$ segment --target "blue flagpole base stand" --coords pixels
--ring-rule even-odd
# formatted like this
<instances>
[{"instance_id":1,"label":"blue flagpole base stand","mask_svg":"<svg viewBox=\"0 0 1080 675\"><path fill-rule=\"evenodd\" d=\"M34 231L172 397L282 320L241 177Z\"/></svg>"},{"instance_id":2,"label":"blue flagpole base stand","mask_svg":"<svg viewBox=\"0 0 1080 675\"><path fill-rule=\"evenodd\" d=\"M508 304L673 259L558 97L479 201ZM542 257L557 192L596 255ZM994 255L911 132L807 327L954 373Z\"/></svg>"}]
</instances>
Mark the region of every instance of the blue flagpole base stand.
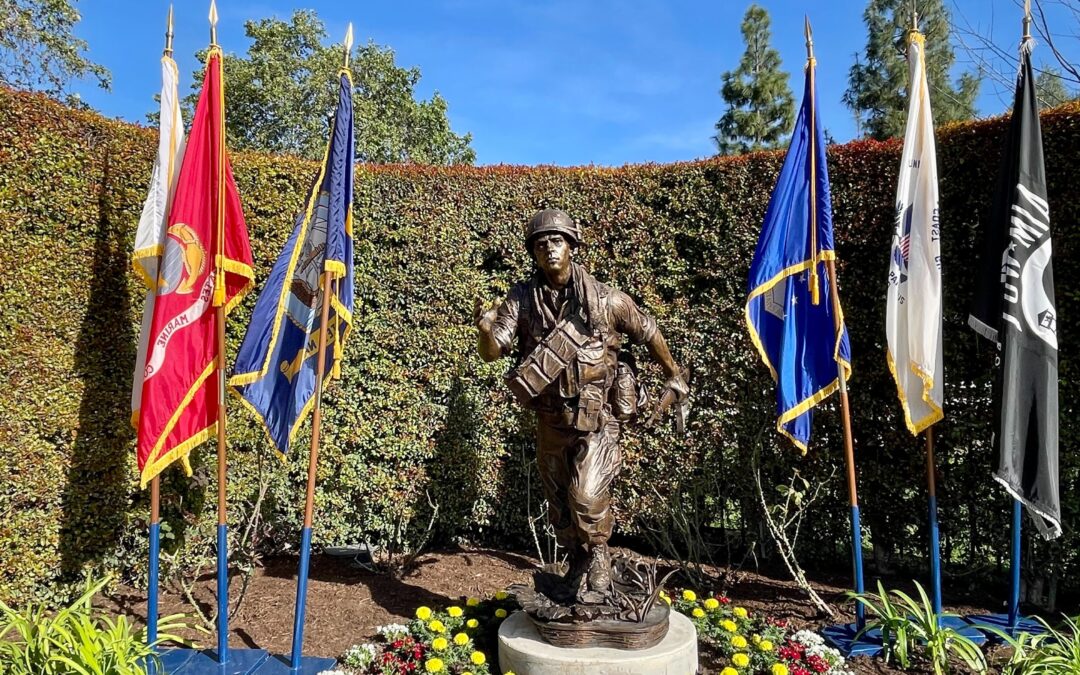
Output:
<instances>
[{"instance_id":1,"label":"blue flagpole base stand","mask_svg":"<svg viewBox=\"0 0 1080 675\"><path fill-rule=\"evenodd\" d=\"M855 623L829 626L820 631L823 637L846 658L858 656L872 657L878 655L883 649L883 643L880 630L872 629L857 637L859 631Z\"/></svg>"},{"instance_id":2,"label":"blue flagpole base stand","mask_svg":"<svg viewBox=\"0 0 1080 675\"><path fill-rule=\"evenodd\" d=\"M955 629L961 635L967 638L977 645L983 645L987 640L986 634L970 623L965 617L953 616L946 616L940 618L939 622L942 627Z\"/></svg>"},{"instance_id":3,"label":"blue flagpole base stand","mask_svg":"<svg viewBox=\"0 0 1080 675\"><path fill-rule=\"evenodd\" d=\"M254 673L256 675L317 675L322 671L335 669L337 662L335 658L310 657L302 657L299 668L292 669L290 655L273 655L262 663Z\"/></svg>"},{"instance_id":4,"label":"blue flagpole base stand","mask_svg":"<svg viewBox=\"0 0 1080 675\"><path fill-rule=\"evenodd\" d=\"M176 671L169 671L169 675L249 675L268 659L268 652L263 649L239 649L229 648L228 653L228 660L224 663L219 663L217 650L210 649L196 652L188 662L180 669Z\"/></svg>"},{"instance_id":5,"label":"blue flagpole base stand","mask_svg":"<svg viewBox=\"0 0 1080 675\"><path fill-rule=\"evenodd\" d=\"M181 670L199 651L194 649L177 648L161 650L158 655L161 665L157 675L171 675Z\"/></svg>"},{"instance_id":6,"label":"blue flagpole base stand","mask_svg":"<svg viewBox=\"0 0 1080 675\"><path fill-rule=\"evenodd\" d=\"M990 641L997 642L1002 641L1001 637L990 628L999 630L1014 638L1021 633L1028 633L1034 635L1045 633L1046 629L1041 623L1028 617L1020 616L1015 630L1010 629L1009 613L995 614L969 616L965 619L970 623L971 627L983 632Z\"/></svg>"}]
</instances>

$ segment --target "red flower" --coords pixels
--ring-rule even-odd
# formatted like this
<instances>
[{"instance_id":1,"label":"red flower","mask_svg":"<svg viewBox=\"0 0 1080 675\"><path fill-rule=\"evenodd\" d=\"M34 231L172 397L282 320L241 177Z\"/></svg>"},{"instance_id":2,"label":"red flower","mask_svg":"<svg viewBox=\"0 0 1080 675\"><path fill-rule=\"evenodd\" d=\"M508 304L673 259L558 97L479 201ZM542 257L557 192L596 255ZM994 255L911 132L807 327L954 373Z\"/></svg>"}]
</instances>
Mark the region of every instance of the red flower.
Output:
<instances>
[{"instance_id":1,"label":"red flower","mask_svg":"<svg viewBox=\"0 0 1080 675\"><path fill-rule=\"evenodd\" d=\"M818 673L824 673L829 671L831 667L827 660L817 655L810 655L805 659L812 670Z\"/></svg>"},{"instance_id":2,"label":"red flower","mask_svg":"<svg viewBox=\"0 0 1080 675\"><path fill-rule=\"evenodd\" d=\"M791 675L814 675L810 671L800 666L794 666L791 671Z\"/></svg>"}]
</instances>

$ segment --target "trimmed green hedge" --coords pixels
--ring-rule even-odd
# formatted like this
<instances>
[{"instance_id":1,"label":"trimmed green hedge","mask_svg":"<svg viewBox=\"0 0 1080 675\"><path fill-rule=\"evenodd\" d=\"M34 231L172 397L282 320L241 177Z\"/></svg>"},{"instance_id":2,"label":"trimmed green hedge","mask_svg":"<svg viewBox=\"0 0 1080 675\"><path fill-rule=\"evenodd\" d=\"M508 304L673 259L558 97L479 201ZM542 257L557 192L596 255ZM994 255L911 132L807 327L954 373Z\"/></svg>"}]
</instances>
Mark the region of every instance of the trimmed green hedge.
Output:
<instances>
[{"instance_id":1,"label":"trimmed green hedge","mask_svg":"<svg viewBox=\"0 0 1080 675\"><path fill-rule=\"evenodd\" d=\"M694 409L688 435L680 439L671 428L628 434L617 503L620 532L666 524L673 503L706 522L753 538L759 529L749 462L758 438L765 438L764 463L772 485L793 467L817 481L842 464L838 418L830 404L819 415L807 458L774 439L772 382L748 342L742 314L748 264L782 155L764 152L735 158L619 168L445 168L398 166L357 168L357 325L346 351L343 379L327 392L317 505L316 542L325 545L384 540L406 524L406 540L423 533L432 504L438 504L437 539L527 544L527 514L540 512L531 426L500 380L508 363L483 364L475 353L472 298L494 299L530 270L521 242L524 220L538 208L556 206L571 212L585 227L584 263L598 276L633 294L657 319L678 359L695 367ZM145 565L146 494L137 490L128 402L142 297L128 260L154 153L155 131L64 108L42 97L0 89L0 561L0 599L20 601L63 589L56 582L100 566L138 573ZM923 449L904 429L884 355L884 300L899 142L834 145L829 153L841 289L852 340L854 375L851 386L861 497L869 538L881 563L891 556L917 561L926 549ZM999 562L1007 547L1008 500L990 479L989 352L965 326L976 255L975 226L986 212L1002 146L1003 120L951 126L939 131L946 335L946 421L939 426L939 499L946 570ZM1028 560L1062 579L1078 571L1076 459L1078 380L1072 377L1078 316L1076 169L1080 169L1080 108L1049 112L1043 117L1061 330L1062 492L1066 534L1059 543L1034 543ZM254 502L259 470L271 474L264 525L273 550L294 550L302 505L305 451L284 467L266 458L264 440L245 410L230 407L230 494L234 516ZM260 280L284 243L316 166L291 158L245 153L233 157ZM205 546L212 531L213 445L196 450L194 480L170 469L163 483L163 510L180 554ZM841 469L803 527L804 558L844 569L848 554L846 495ZM254 301L253 293L230 321L229 344L236 349ZM655 391L660 373L647 371Z\"/></svg>"}]
</instances>

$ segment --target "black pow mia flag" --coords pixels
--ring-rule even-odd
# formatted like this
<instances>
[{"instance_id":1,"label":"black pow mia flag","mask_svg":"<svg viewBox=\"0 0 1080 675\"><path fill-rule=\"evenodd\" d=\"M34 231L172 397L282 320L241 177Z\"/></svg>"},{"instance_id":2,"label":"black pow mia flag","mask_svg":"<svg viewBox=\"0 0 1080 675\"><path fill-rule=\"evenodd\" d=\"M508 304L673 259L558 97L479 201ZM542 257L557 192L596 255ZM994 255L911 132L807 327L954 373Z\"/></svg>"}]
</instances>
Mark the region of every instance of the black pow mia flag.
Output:
<instances>
[{"instance_id":1,"label":"black pow mia flag","mask_svg":"<svg viewBox=\"0 0 1080 675\"><path fill-rule=\"evenodd\" d=\"M1024 504L1042 535L1049 540L1061 534L1058 443L1058 354L1051 252L1051 236L1040 125L1031 62L1032 39L1026 37L1021 46L1021 62L1007 144L991 213L984 232L985 245L979 267L976 292L969 323L975 331L998 344L994 398L996 421L994 440L1000 462L994 477L1014 497Z\"/></svg>"}]
</instances>

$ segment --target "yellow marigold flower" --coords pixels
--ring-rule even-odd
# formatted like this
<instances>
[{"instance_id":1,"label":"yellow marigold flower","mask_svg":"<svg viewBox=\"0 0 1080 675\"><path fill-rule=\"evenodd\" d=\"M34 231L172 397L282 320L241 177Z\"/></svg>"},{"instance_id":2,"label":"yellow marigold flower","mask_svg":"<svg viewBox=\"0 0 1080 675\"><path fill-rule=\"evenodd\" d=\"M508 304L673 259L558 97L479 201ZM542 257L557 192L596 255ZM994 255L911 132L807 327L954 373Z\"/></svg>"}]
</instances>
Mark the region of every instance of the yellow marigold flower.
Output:
<instances>
[{"instance_id":1,"label":"yellow marigold flower","mask_svg":"<svg viewBox=\"0 0 1080 675\"><path fill-rule=\"evenodd\" d=\"M442 660L438 658L433 658L425 661L425 668L427 672L434 673L442 672L444 669L444 664Z\"/></svg>"},{"instance_id":2,"label":"yellow marigold flower","mask_svg":"<svg viewBox=\"0 0 1080 675\"><path fill-rule=\"evenodd\" d=\"M705 611L698 607L695 607L692 611L692 615L696 618L702 618L706 616Z\"/></svg>"},{"instance_id":3,"label":"yellow marigold flower","mask_svg":"<svg viewBox=\"0 0 1080 675\"><path fill-rule=\"evenodd\" d=\"M721 627L727 631L733 633L737 632L737 625L731 619L726 619L721 622Z\"/></svg>"},{"instance_id":4,"label":"yellow marigold flower","mask_svg":"<svg viewBox=\"0 0 1080 675\"><path fill-rule=\"evenodd\" d=\"M463 611L461 607L456 606L452 606L447 608L447 612L450 617L457 618L463 616Z\"/></svg>"},{"instance_id":5,"label":"yellow marigold flower","mask_svg":"<svg viewBox=\"0 0 1080 675\"><path fill-rule=\"evenodd\" d=\"M747 640L742 636L737 635L732 638L731 644L734 648L739 649L743 649L747 647Z\"/></svg>"},{"instance_id":6,"label":"yellow marigold flower","mask_svg":"<svg viewBox=\"0 0 1080 675\"><path fill-rule=\"evenodd\" d=\"M709 598L704 601L704 607L709 610L714 610L718 608L720 603L714 598Z\"/></svg>"},{"instance_id":7,"label":"yellow marigold flower","mask_svg":"<svg viewBox=\"0 0 1080 675\"><path fill-rule=\"evenodd\" d=\"M768 640L762 640L758 645L759 649L763 651L771 651L774 646L772 642Z\"/></svg>"},{"instance_id":8,"label":"yellow marigold flower","mask_svg":"<svg viewBox=\"0 0 1080 675\"><path fill-rule=\"evenodd\" d=\"M507 615L507 611L504 609L500 608L495 611L495 616L498 618L505 618Z\"/></svg>"},{"instance_id":9,"label":"yellow marigold flower","mask_svg":"<svg viewBox=\"0 0 1080 675\"><path fill-rule=\"evenodd\" d=\"M438 620L432 620L428 625L428 627L432 632L441 633L445 632L446 629L444 624Z\"/></svg>"},{"instance_id":10,"label":"yellow marigold flower","mask_svg":"<svg viewBox=\"0 0 1080 675\"><path fill-rule=\"evenodd\" d=\"M688 602L692 602L696 601L697 597L695 592L691 590L687 589L682 592L682 599Z\"/></svg>"},{"instance_id":11,"label":"yellow marigold flower","mask_svg":"<svg viewBox=\"0 0 1080 675\"><path fill-rule=\"evenodd\" d=\"M748 655L744 653L735 653L732 658L732 662L738 667L743 668L748 665L750 660Z\"/></svg>"},{"instance_id":12,"label":"yellow marigold flower","mask_svg":"<svg viewBox=\"0 0 1080 675\"><path fill-rule=\"evenodd\" d=\"M722 670L720 675L740 675L736 669L730 667L726 667Z\"/></svg>"},{"instance_id":13,"label":"yellow marigold flower","mask_svg":"<svg viewBox=\"0 0 1080 675\"><path fill-rule=\"evenodd\" d=\"M474 651L470 656L471 662L476 665L482 665L486 662L486 658L483 652L478 651Z\"/></svg>"},{"instance_id":14,"label":"yellow marigold flower","mask_svg":"<svg viewBox=\"0 0 1080 675\"><path fill-rule=\"evenodd\" d=\"M459 646L463 646L468 643L469 639L468 635L464 633L459 633L454 636L454 643Z\"/></svg>"},{"instance_id":15,"label":"yellow marigold flower","mask_svg":"<svg viewBox=\"0 0 1080 675\"><path fill-rule=\"evenodd\" d=\"M732 610L735 616L741 618L747 618L749 612L745 608L741 607L736 607Z\"/></svg>"},{"instance_id":16,"label":"yellow marigold flower","mask_svg":"<svg viewBox=\"0 0 1080 675\"><path fill-rule=\"evenodd\" d=\"M508 597L508 593L504 591L499 591L495 593L495 599L500 601L504 600Z\"/></svg>"},{"instance_id":17,"label":"yellow marigold flower","mask_svg":"<svg viewBox=\"0 0 1080 675\"><path fill-rule=\"evenodd\" d=\"M467 620L466 625L469 628L477 628L479 624L478 620L476 619L471 619Z\"/></svg>"},{"instance_id":18,"label":"yellow marigold flower","mask_svg":"<svg viewBox=\"0 0 1080 675\"><path fill-rule=\"evenodd\" d=\"M789 671L786 665L782 663L777 663L772 666L771 671L771 675L789 675Z\"/></svg>"},{"instance_id":19,"label":"yellow marigold flower","mask_svg":"<svg viewBox=\"0 0 1080 675\"><path fill-rule=\"evenodd\" d=\"M473 607L477 606L480 602L479 598L473 597L467 598L466 605L469 607Z\"/></svg>"},{"instance_id":20,"label":"yellow marigold flower","mask_svg":"<svg viewBox=\"0 0 1080 675\"><path fill-rule=\"evenodd\" d=\"M669 605L670 605L672 601L669 596L664 595L660 597Z\"/></svg>"},{"instance_id":21,"label":"yellow marigold flower","mask_svg":"<svg viewBox=\"0 0 1080 675\"><path fill-rule=\"evenodd\" d=\"M754 634L752 637L752 641L756 644L760 643L762 638L759 634Z\"/></svg>"},{"instance_id":22,"label":"yellow marigold flower","mask_svg":"<svg viewBox=\"0 0 1080 675\"><path fill-rule=\"evenodd\" d=\"M431 617L432 611L431 609L425 606L422 606L417 609L415 614L417 618L423 621L427 621Z\"/></svg>"},{"instance_id":23,"label":"yellow marigold flower","mask_svg":"<svg viewBox=\"0 0 1080 675\"><path fill-rule=\"evenodd\" d=\"M440 651L445 650L448 646L448 642L445 638L441 637L436 637L432 642L432 649L436 651Z\"/></svg>"}]
</instances>

